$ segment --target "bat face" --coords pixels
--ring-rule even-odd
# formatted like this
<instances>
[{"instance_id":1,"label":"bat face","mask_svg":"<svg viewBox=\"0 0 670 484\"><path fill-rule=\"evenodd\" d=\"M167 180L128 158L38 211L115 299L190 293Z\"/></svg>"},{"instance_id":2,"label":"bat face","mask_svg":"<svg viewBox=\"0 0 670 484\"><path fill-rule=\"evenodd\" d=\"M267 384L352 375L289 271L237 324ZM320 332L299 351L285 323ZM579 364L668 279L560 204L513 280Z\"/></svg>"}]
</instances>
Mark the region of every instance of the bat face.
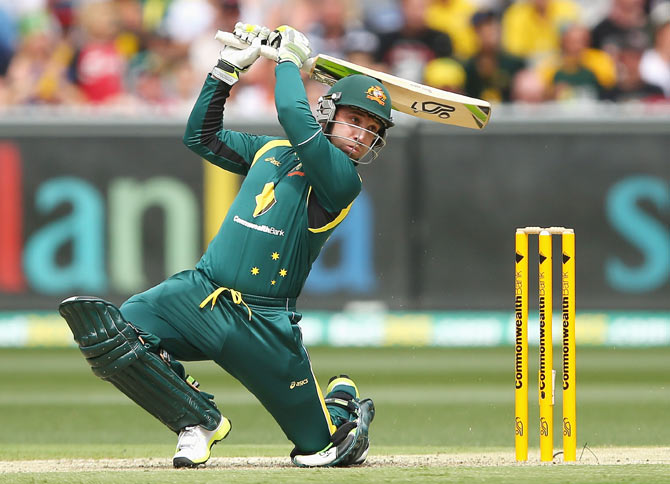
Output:
<instances>
[{"instance_id":1,"label":"bat face","mask_svg":"<svg viewBox=\"0 0 670 484\"><path fill-rule=\"evenodd\" d=\"M363 74L377 79L385 85L391 96L393 108L401 112L430 121L476 129L483 129L487 124L490 118L491 110L490 104L485 101L430 87L322 54L315 58L309 76L316 81L331 85L343 77L354 74Z\"/></svg>"}]
</instances>

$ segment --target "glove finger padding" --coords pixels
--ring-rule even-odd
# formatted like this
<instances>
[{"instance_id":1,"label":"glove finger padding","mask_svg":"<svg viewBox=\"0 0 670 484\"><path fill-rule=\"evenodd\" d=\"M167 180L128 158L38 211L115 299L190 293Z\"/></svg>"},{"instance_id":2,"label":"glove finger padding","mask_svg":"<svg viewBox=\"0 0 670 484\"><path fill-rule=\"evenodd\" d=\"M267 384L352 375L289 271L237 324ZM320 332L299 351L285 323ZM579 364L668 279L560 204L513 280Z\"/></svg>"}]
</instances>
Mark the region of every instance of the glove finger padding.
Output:
<instances>
[{"instance_id":1,"label":"glove finger padding","mask_svg":"<svg viewBox=\"0 0 670 484\"><path fill-rule=\"evenodd\" d=\"M311 56L311 48L308 38L301 32L287 25L284 25L279 27L271 33L268 39L269 45L278 49L278 63L289 61L294 63L300 68L305 61Z\"/></svg>"},{"instance_id":2,"label":"glove finger padding","mask_svg":"<svg viewBox=\"0 0 670 484\"><path fill-rule=\"evenodd\" d=\"M277 50L280 46L282 37L281 32L279 28L272 31L270 33L267 41L269 46Z\"/></svg>"},{"instance_id":3,"label":"glove finger padding","mask_svg":"<svg viewBox=\"0 0 670 484\"><path fill-rule=\"evenodd\" d=\"M270 29L261 25L238 22L235 26L233 33L237 38L246 43L251 44L255 42L259 42L259 45L264 45L264 42L268 37L270 33Z\"/></svg>"},{"instance_id":4,"label":"glove finger padding","mask_svg":"<svg viewBox=\"0 0 670 484\"><path fill-rule=\"evenodd\" d=\"M258 32L256 36L252 41L252 45L266 45L268 40L268 38L271 32L269 28L265 27L261 27L260 31Z\"/></svg>"}]
</instances>

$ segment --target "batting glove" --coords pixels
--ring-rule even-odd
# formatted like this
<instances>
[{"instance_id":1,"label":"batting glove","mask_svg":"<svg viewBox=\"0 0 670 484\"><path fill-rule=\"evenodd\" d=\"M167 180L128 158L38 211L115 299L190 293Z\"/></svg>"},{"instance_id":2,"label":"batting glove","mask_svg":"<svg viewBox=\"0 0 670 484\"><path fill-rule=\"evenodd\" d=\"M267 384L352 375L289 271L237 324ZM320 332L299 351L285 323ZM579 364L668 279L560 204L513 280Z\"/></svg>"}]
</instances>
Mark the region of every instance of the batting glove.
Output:
<instances>
[{"instance_id":1,"label":"batting glove","mask_svg":"<svg viewBox=\"0 0 670 484\"><path fill-rule=\"evenodd\" d=\"M278 63L289 61L295 64L299 69L303 64L311 55L311 50L309 42L306 36L299 31L287 25L284 25L279 27L271 33L268 41L270 45L278 50Z\"/></svg>"},{"instance_id":2,"label":"batting glove","mask_svg":"<svg viewBox=\"0 0 670 484\"><path fill-rule=\"evenodd\" d=\"M237 38L246 43L251 45L255 45L254 42L258 42L261 45L265 45L270 34L270 29L260 25L238 22L235 26L233 33Z\"/></svg>"},{"instance_id":3,"label":"batting glove","mask_svg":"<svg viewBox=\"0 0 670 484\"><path fill-rule=\"evenodd\" d=\"M250 44L250 47L240 50L229 46L220 51L220 58L218 63L212 72L212 76L232 86L239 80L239 73L244 72L260 57L260 46L266 44L271 31L266 27L238 22L235 27L234 35L244 42Z\"/></svg>"}]
</instances>

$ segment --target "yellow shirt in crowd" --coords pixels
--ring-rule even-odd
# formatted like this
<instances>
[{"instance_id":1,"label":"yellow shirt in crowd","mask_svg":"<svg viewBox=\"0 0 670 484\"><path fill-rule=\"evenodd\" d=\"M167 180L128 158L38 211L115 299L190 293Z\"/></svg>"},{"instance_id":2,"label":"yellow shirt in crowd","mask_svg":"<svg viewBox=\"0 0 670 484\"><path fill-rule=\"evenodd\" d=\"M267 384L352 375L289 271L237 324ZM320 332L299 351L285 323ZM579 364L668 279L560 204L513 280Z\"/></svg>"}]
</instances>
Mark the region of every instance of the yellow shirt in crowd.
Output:
<instances>
[{"instance_id":1,"label":"yellow shirt in crowd","mask_svg":"<svg viewBox=\"0 0 670 484\"><path fill-rule=\"evenodd\" d=\"M513 4L505 11L502 21L502 43L505 50L512 54L532 60L537 59L549 54L554 53L560 49L560 34L562 26L578 21L580 12L578 6L571 0L548 0L546 15L541 15L530 0L522 0Z\"/></svg>"},{"instance_id":2,"label":"yellow shirt in crowd","mask_svg":"<svg viewBox=\"0 0 670 484\"><path fill-rule=\"evenodd\" d=\"M426 17L427 24L430 28L447 33L450 37L452 42L454 55L464 60L472 56L476 51L478 47L478 41L474 30L471 24L471 17L476 11L476 7L468 0L433 0L427 10Z\"/></svg>"}]
</instances>

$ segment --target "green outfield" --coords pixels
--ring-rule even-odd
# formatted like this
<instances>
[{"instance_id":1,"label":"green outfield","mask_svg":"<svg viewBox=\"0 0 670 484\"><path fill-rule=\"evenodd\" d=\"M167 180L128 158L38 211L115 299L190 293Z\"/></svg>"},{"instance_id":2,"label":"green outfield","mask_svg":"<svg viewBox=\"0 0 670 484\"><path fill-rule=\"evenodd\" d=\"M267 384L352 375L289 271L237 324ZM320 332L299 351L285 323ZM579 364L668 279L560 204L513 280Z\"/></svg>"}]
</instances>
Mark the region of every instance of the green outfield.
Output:
<instances>
[{"instance_id":1,"label":"green outfield","mask_svg":"<svg viewBox=\"0 0 670 484\"><path fill-rule=\"evenodd\" d=\"M215 394L219 407L234 421L231 436L214 448L213 457L265 457L265 461L247 466L215 459L209 469L171 471L168 465L176 440L174 436L110 385L95 378L76 349L0 349L0 414L3 420L0 435L0 482L98 482L102 483L155 482L187 484L212 481L222 472L236 482L321 482L345 478L349 482L536 482L541 478L549 482L670 482L670 435L668 415L670 396L670 348L627 349L582 347L577 353L578 453L583 465L513 465L513 352L511 347L482 349L390 348L314 348L310 351L316 375L323 386L330 375L346 372L356 379L362 392L375 400L378 412L371 431L372 443L370 464L357 469L298 470L287 466L290 445L274 422L242 387L211 363L187 363L187 370L200 381L203 389ZM636 447L638 454L634 460L610 458L606 447ZM405 461L389 458L400 455L434 455L433 461L416 458ZM537 395L531 392L530 422L537 420ZM86 459L123 459L99 468ZM557 391L555 420L560 423L560 391ZM539 437L531 431L529 444L536 449ZM556 449L560 451L560 427L556 433ZM451 454L466 456L461 460L448 461ZM535 381L537 365L531 368L531 384ZM123 472L105 472L105 468L120 467ZM486 459L498 455L502 466ZM50 461L34 466L25 461ZM530 350L534 362L537 348Z\"/></svg>"}]
</instances>

